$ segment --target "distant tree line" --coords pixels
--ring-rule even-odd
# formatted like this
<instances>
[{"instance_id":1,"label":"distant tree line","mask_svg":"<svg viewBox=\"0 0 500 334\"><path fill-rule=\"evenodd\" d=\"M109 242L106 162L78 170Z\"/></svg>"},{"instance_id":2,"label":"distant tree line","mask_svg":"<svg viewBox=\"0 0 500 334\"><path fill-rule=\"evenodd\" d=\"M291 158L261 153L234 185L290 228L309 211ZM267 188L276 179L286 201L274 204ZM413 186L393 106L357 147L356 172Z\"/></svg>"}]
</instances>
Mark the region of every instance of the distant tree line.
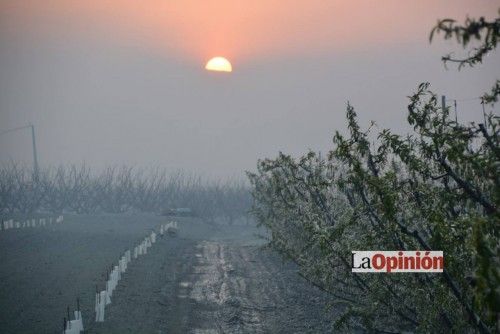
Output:
<instances>
[{"instance_id":1,"label":"distant tree line","mask_svg":"<svg viewBox=\"0 0 500 334\"><path fill-rule=\"evenodd\" d=\"M298 264L302 275L315 285L332 296L332 302L345 311L334 320L337 331L360 327L370 332L393 333L405 331L428 333L461 332L491 333L499 331L500 313L500 117L492 113L484 115L484 122L463 124L451 117L447 107L443 108L439 99L424 82L409 99L407 120L414 130L412 134L403 136L384 129L375 135L371 129L364 130L359 126L354 108L347 105L348 136L335 133L332 149L326 158L312 152L297 158L282 153L276 158L259 161L257 172L249 173L255 202L253 211L259 223L270 230L269 244ZM351 250L443 250L445 259L445 268L443 274L352 274ZM430 38L442 32L445 38L454 38L465 47L474 39L480 44L465 59L455 59L451 56L444 57L443 61L473 66L481 62L484 56L496 48L500 29L500 18L490 22L482 18L478 20L468 19L463 27L452 20L439 21ZM491 91L483 96L482 103L489 105L497 102L500 93L498 80Z\"/></svg>"},{"instance_id":2,"label":"distant tree line","mask_svg":"<svg viewBox=\"0 0 500 334\"><path fill-rule=\"evenodd\" d=\"M194 214L210 221L220 217L230 223L246 215L251 205L251 196L248 188L243 180L212 181L206 180L199 176L179 172L171 173L158 169L143 170L130 167L109 167L97 173L85 164L41 169L35 179L31 168L11 163L0 166L0 214L17 213L32 213L37 211L87 213L119 213L133 211L163 213L172 208L190 208Z\"/></svg>"}]
</instances>

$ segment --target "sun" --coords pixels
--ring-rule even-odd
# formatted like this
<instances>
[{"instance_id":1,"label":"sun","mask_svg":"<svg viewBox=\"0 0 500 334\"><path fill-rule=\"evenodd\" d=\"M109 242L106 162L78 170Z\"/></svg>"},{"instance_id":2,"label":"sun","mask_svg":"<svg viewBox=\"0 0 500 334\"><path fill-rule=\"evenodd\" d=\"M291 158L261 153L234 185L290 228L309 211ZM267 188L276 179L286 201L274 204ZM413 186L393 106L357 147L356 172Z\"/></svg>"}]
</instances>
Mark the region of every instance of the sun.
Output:
<instances>
[{"instance_id":1,"label":"sun","mask_svg":"<svg viewBox=\"0 0 500 334\"><path fill-rule=\"evenodd\" d=\"M211 71L228 72L232 72L232 66L231 64L226 58L222 57L214 57L208 61L205 67L205 69Z\"/></svg>"}]
</instances>

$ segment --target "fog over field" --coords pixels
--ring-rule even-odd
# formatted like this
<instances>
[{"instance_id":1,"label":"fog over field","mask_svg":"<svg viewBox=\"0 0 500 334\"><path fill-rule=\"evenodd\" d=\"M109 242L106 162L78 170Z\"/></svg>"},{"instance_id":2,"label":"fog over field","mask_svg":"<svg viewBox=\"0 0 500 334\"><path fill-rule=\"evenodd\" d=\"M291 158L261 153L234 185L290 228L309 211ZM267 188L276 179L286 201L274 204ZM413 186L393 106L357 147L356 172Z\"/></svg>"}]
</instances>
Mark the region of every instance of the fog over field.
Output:
<instances>
[{"instance_id":1,"label":"fog over field","mask_svg":"<svg viewBox=\"0 0 500 334\"><path fill-rule=\"evenodd\" d=\"M180 169L212 176L241 176L244 170L254 170L256 159L275 155L280 150L293 154L330 149L332 132L345 128L344 114L347 100L356 107L363 125L374 119L380 127L405 132L407 96L414 92L419 82L431 81L433 90L452 99L462 100L480 96L500 74L500 59L489 56L478 69L446 70L439 58L449 52L461 53L452 41L439 40L429 45L428 36L437 19L451 17L461 20L467 15L493 17L498 9L494 1L401 1L353 2L332 1L329 5L321 1L253 1L245 6L227 1L209 1L203 6L193 1L171 4L155 1L143 6L130 1L1 1L0 5L0 130L32 123L36 126L40 165L85 163L100 168L110 165L159 166L172 170ZM19 131L2 137L0 141L0 160L31 163L31 139L28 132ZM227 56L233 64L234 72L223 76L203 70L205 62L214 55ZM482 112L475 102L467 100L457 104L460 119L476 120L481 118Z\"/></svg>"}]
</instances>

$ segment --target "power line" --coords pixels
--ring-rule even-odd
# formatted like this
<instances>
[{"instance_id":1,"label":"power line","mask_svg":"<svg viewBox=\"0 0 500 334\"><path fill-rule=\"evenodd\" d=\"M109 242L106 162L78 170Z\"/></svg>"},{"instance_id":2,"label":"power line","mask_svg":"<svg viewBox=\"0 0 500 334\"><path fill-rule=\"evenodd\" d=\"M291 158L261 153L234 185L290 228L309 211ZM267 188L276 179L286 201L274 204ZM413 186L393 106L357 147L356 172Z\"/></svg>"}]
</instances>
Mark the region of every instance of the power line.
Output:
<instances>
[{"instance_id":1,"label":"power line","mask_svg":"<svg viewBox=\"0 0 500 334\"><path fill-rule=\"evenodd\" d=\"M26 128L31 127L31 125L24 125L26 126L22 126L18 127L5 130L4 130L0 132L0 136L6 134L10 132L12 132Z\"/></svg>"}]
</instances>

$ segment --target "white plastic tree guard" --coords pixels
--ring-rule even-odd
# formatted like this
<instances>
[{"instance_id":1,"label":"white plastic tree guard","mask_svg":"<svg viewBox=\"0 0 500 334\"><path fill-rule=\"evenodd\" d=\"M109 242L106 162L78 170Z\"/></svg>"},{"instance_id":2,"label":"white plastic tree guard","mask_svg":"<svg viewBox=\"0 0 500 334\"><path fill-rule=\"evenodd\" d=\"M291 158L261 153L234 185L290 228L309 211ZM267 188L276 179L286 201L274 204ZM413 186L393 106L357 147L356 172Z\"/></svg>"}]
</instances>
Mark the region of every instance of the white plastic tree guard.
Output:
<instances>
[{"instance_id":1,"label":"white plastic tree guard","mask_svg":"<svg viewBox=\"0 0 500 334\"><path fill-rule=\"evenodd\" d=\"M132 251L128 250L125 252L125 256L126 258L127 264L131 262L131 252Z\"/></svg>"},{"instance_id":2,"label":"white plastic tree guard","mask_svg":"<svg viewBox=\"0 0 500 334\"><path fill-rule=\"evenodd\" d=\"M78 333L84 330L83 325L83 320L82 316L81 311L77 310L78 311L74 311L74 315L75 319L71 321L72 327L76 329L78 332Z\"/></svg>"},{"instance_id":3,"label":"white plastic tree guard","mask_svg":"<svg viewBox=\"0 0 500 334\"><path fill-rule=\"evenodd\" d=\"M125 273L125 272L127 268L127 261L125 256L122 256L119 261L119 269L121 273Z\"/></svg>"},{"instance_id":4,"label":"white plastic tree guard","mask_svg":"<svg viewBox=\"0 0 500 334\"><path fill-rule=\"evenodd\" d=\"M113 291L112 283L110 279L107 281L106 282L106 305L111 304L111 299Z\"/></svg>"},{"instance_id":5,"label":"white plastic tree guard","mask_svg":"<svg viewBox=\"0 0 500 334\"><path fill-rule=\"evenodd\" d=\"M103 290L103 291L96 293L95 313L96 313L96 322L102 322L104 321L105 313L105 306L107 298L107 294L106 290Z\"/></svg>"},{"instance_id":6,"label":"white plastic tree guard","mask_svg":"<svg viewBox=\"0 0 500 334\"><path fill-rule=\"evenodd\" d=\"M50 225L54 221L58 223L62 223L64 218L63 218L62 214L56 218L49 217L49 218L32 219L28 219L24 221L14 221L14 219L5 220L1 222L0 226L0 230L19 229L23 228L38 227Z\"/></svg>"},{"instance_id":7,"label":"white plastic tree guard","mask_svg":"<svg viewBox=\"0 0 500 334\"><path fill-rule=\"evenodd\" d=\"M79 334L84 330L83 327L83 321L81 313L81 311L74 311L74 315L75 319L73 320L69 320L65 322L65 328L63 332L63 334Z\"/></svg>"}]
</instances>

